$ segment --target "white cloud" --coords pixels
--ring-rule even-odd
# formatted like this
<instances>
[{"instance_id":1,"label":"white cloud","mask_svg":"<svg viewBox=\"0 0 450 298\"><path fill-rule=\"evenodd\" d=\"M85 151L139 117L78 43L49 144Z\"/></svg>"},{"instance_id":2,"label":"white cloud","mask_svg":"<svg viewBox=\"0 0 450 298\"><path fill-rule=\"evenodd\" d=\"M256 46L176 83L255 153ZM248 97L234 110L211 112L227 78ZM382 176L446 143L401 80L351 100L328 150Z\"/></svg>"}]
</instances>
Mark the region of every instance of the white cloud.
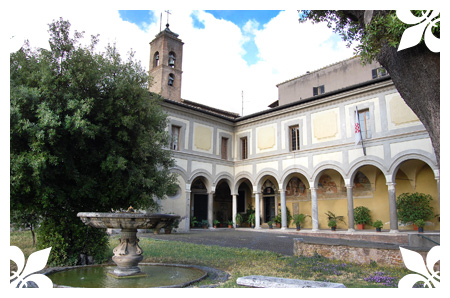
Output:
<instances>
[{"instance_id":1,"label":"white cloud","mask_svg":"<svg viewBox=\"0 0 450 298\"><path fill-rule=\"evenodd\" d=\"M234 112L241 113L241 92L244 91L244 115L266 109L269 104L278 99L276 84L332 63L348 58L352 55L352 50L346 48L342 42L335 44L330 41L333 32L323 24L314 25L307 23L299 24L296 10L282 12L258 31L258 22L249 20L242 31L234 24L228 21L215 19L212 15L203 11L171 10L170 21L170 29L178 34L184 43L183 58L182 98ZM159 19L162 11L153 12L159 21L150 25L143 31L137 25L121 20L118 10L97 8L84 10L66 9L58 9L42 10L37 13L33 9L23 10L19 16L10 21L10 36L14 36L10 41L10 50L16 50L23 44L23 40L27 38L33 47L48 47L48 23L61 17L70 21L73 30L86 31L85 38L88 42L91 34L100 34L100 43L96 50L103 50L107 42L115 42L123 56L132 48L136 53L136 57L148 70L149 58L149 43L161 29ZM249 66L242 57L246 53L242 46L248 39L249 33L253 34L259 51L258 62ZM192 12L205 25L204 29L194 28L191 16ZM162 27L164 27L167 15L163 13Z\"/></svg>"}]
</instances>

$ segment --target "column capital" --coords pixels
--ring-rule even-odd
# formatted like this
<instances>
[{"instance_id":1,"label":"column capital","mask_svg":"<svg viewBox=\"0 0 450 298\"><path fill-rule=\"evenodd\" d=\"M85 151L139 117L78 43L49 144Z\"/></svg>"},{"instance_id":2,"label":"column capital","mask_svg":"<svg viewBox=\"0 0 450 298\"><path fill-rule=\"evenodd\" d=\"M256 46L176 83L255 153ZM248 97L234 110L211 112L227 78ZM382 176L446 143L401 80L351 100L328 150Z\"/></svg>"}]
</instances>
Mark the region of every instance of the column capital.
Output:
<instances>
[{"instance_id":1,"label":"column capital","mask_svg":"<svg viewBox=\"0 0 450 298\"><path fill-rule=\"evenodd\" d=\"M395 189L395 187L396 183L394 182L387 182L386 184L388 187L388 189Z\"/></svg>"},{"instance_id":2,"label":"column capital","mask_svg":"<svg viewBox=\"0 0 450 298\"><path fill-rule=\"evenodd\" d=\"M345 187L348 189L352 189L353 187L354 186L350 184L346 184Z\"/></svg>"},{"instance_id":3,"label":"column capital","mask_svg":"<svg viewBox=\"0 0 450 298\"><path fill-rule=\"evenodd\" d=\"M279 192L280 194L283 193L287 192L283 189L279 189Z\"/></svg>"},{"instance_id":4,"label":"column capital","mask_svg":"<svg viewBox=\"0 0 450 298\"><path fill-rule=\"evenodd\" d=\"M318 189L314 187L313 187L308 188L312 191L314 191Z\"/></svg>"}]
</instances>

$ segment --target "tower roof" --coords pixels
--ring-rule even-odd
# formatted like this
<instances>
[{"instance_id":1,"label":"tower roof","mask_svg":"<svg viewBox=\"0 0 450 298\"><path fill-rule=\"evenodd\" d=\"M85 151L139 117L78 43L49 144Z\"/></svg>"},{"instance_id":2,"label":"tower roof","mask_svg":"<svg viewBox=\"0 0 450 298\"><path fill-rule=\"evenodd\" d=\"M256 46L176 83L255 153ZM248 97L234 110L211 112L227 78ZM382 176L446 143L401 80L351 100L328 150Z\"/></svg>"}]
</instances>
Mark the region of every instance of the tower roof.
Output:
<instances>
[{"instance_id":1,"label":"tower roof","mask_svg":"<svg viewBox=\"0 0 450 298\"><path fill-rule=\"evenodd\" d=\"M157 37L164 34L169 34L167 35L171 36L175 38L178 38L179 34L175 33L169 29L169 24L166 24L166 28L157 34L155 37Z\"/></svg>"}]
</instances>

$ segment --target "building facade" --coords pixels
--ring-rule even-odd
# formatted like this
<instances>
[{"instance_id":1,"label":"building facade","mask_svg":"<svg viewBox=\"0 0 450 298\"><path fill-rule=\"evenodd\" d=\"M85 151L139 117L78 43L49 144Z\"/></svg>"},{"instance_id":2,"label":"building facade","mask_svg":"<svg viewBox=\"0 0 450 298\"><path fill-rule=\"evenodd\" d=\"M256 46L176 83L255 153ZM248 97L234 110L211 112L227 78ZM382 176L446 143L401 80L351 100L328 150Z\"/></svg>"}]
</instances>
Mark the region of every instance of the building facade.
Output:
<instances>
[{"instance_id":1,"label":"building facade","mask_svg":"<svg viewBox=\"0 0 450 298\"><path fill-rule=\"evenodd\" d=\"M279 93L278 103L270 109L244 117L181 99L174 90L182 87L170 83L170 73L181 81L182 40L177 39L171 50L180 63L171 68L169 57L160 61L170 69L178 67L179 72L164 72L164 65L158 65L151 59L149 71L163 83L150 90L166 97L162 105L169 118L168 130L172 137L170 148L177 165L172 170L177 173L179 189L176 194L160 202L164 212L172 212L183 217L178 230L190 231L190 219L207 220L211 227L214 219L224 223L235 220L237 214L246 212L248 208L254 208L256 215L255 227L260 228L281 214L282 228L288 227L287 214L308 214L312 218L303 226L314 230L328 229L326 211L345 217L345 223L339 224L338 228L354 230L353 208L360 206L369 207L373 220L381 219L385 228L394 232L412 227L399 225L397 217L396 198L401 193L421 192L432 195L434 212L439 215L439 170L429 136L421 122L404 102L389 77L378 64L362 66L356 57L307 74L278 85ZM151 43L151 57L165 51L163 37L172 32L162 31ZM355 144L355 121L360 124L362 143ZM426 229L439 230L440 224L437 217L427 223Z\"/></svg>"}]
</instances>

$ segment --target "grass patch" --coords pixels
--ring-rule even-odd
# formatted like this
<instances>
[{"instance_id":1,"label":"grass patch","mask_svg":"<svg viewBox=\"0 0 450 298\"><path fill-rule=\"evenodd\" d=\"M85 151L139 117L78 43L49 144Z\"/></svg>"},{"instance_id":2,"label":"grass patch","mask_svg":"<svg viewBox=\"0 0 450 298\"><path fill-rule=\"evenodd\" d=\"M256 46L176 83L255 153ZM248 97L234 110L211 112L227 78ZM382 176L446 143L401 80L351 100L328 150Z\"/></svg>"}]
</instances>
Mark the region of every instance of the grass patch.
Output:
<instances>
[{"instance_id":1,"label":"grass patch","mask_svg":"<svg viewBox=\"0 0 450 298\"><path fill-rule=\"evenodd\" d=\"M245 248L235 248L194 244L177 241L167 241L148 238L141 238L139 244L144 251L144 258L143 262L162 263L191 264L211 267L228 272L231 276L230 280L219 287L239 287L236 283L237 278L250 275L261 275L310 280L342 283L347 287L368 288L383 287L396 287L400 278L412 272L404 268L386 267L378 266L375 262L365 265L354 264L330 259L317 255L310 257L303 257L287 256L267 251L252 250ZM17 246L24 252L26 259L35 249L32 245L31 233L26 232L11 232L10 237L11 245ZM109 248L109 255L112 256L112 250L118 243L118 235L110 237ZM205 285L211 283L211 281L205 280L198 285ZM11 260L11 266L15 265Z\"/></svg>"}]
</instances>

